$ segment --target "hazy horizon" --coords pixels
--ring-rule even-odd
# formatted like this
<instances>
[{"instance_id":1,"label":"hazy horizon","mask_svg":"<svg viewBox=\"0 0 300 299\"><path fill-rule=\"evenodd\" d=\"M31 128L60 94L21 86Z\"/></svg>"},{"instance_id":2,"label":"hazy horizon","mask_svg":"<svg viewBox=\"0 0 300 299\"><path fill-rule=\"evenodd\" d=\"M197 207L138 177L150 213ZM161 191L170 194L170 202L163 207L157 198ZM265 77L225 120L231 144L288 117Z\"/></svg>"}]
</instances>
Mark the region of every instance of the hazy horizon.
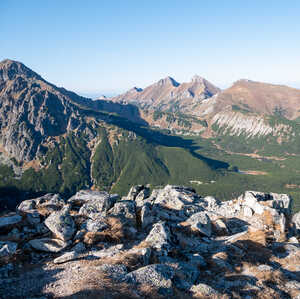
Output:
<instances>
[{"instance_id":1,"label":"hazy horizon","mask_svg":"<svg viewBox=\"0 0 300 299\"><path fill-rule=\"evenodd\" d=\"M209 3L194 0L185 5L180 1L114 1L110 3L100 3L96 1L86 1L83 6L81 1L44 1L41 6L39 1L14 2L5 0L0 2L0 24L2 41L0 52L0 60L7 58L20 61L37 72L50 82L81 94L97 96L102 95L116 95L136 86L143 88L167 76L171 76L179 82L187 82L196 73L222 89L228 87L238 79L245 78L257 81L279 84L300 88L300 61L299 56L300 42L297 38L300 33L300 24L298 16L300 11L300 3L292 0L288 5L279 1L252 1L248 3L237 1L217 1Z\"/></svg>"}]
</instances>

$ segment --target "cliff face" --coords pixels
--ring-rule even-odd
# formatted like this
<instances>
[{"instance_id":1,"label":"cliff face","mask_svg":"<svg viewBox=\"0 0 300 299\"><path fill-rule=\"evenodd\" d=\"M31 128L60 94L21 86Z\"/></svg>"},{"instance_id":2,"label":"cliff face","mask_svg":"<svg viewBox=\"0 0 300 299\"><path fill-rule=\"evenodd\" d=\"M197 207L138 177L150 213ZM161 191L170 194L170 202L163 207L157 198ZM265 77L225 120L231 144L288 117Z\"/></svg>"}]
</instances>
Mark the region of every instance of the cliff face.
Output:
<instances>
[{"instance_id":1,"label":"cliff face","mask_svg":"<svg viewBox=\"0 0 300 299\"><path fill-rule=\"evenodd\" d=\"M83 190L67 200L62 198L57 194L48 194L38 198L22 202L14 213L0 217L0 296L7 298L33 298L37 296L68 297L119 298L250 298L298 298L300 294L300 245L300 214L291 215L291 199L285 194L266 193L251 191L247 191L238 198L223 203L212 196L202 197L190 188L169 185L151 192L147 187L140 185L131 188L129 194L121 199L115 194L87 190Z\"/></svg>"},{"instance_id":2,"label":"cliff face","mask_svg":"<svg viewBox=\"0 0 300 299\"><path fill-rule=\"evenodd\" d=\"M14 61L6 60L0 63L0 141L5 151L19 161L28 161L32 160L40 149L40 144L46 140L48 136L57 136L79 127L81 123L81 119L79 115L79 106L85 103L80 97L52 85L45 81L38 75L20 63Z\"/></svg>"}]
</instances>

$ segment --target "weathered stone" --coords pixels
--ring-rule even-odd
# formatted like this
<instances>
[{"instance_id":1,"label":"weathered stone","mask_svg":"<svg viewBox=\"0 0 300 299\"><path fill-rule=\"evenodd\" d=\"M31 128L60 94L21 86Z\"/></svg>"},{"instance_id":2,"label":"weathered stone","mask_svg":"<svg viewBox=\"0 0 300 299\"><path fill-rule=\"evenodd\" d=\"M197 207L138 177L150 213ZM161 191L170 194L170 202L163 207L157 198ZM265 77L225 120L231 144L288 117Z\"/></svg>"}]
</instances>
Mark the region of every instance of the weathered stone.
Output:
<instances>
[{"instance_id":1,"label":"weathered stone","mask_svg":"<svg viewBox=\"0 0 300 299\"><path fill-rule=\"evenodd\" d=\"M200 284L194 285L190 288L190 293L191 291L194 295L198 296L209 297L207 298L213 297L217 298L222 295L221 294L210 286L206 284L202 283L198 283Z\"/></svg>"},{"instance_id":2,"label":"weathered stone","mask_svg":"<svg viewBox=\"0 0 300 299\"><path fill-rule=\"evenodd\" d=\"M103 192L86 190L87 191L80 191L74 195L71 199L68 200L68 202L72 203L80 201L80 204L83 204L79 211L79 215L84 215L94 219L99 217L100 216L106 216L106 214L110 208L114 205L118 197L116 196L110 196L107 192Z\"/></svg>"},{"instance_id":3,"label":"weathered stone","mask_svg":"<svg viewBox=\"0 0 300 299\"><path fill-rule=\"evenodd\" d=\"M47 210L48 212L49 213L61 210L64 206L66 202L65 201L59 194L55 194L49 193L41 197L35 199L35 201L37 205L38 208L42 208Z\"/></svg>"},{"instance_id":4,"label":"weathered stone","mask_svg":"<svg viewBox=\"0 0 300 299\"><path fill-rule=\"evenodd\" d=\"M78 252L74 251L70 251L72 252L67 252L60 256L54 259L53 261L55 264L59 264L63 263L77 259L79 255Z\"/></svg>"},{"instance_id":5,"label":"weathered stone","mask_svg":"<svg viewBox=\"0 0 300 299\"><path fill-rule=\"evenodd\" d=\"M159 293L163 295L172 295L173 291L172 290L172 283L171 279L173 278L174 274L173 268L167 265L163 264L152 264L154 265L149 265L129 273L126 275L125 279L128 283L139 284L149 285L158 290Z\"/></svg>"},{"instance_id":6,"label":"weathered stone","mask_svg":"<svg viewBox=\"0 0 300 299\"><path fill-rule=\"evenodd\" d=\"M124 246L122 245L124 244L120 244L112 246L111 246L107 248L100 250L95 250L91 251L91 255L95 257L102 258L112 257L117 254L119 254L122 250Z\"/></svg>"},{"instance_id":7,"label":"weathered stone","mask_svg":"<svg viewBox=\"0 0 300 299\"><path fill-rule=\"evenodd\" d=\"M120 282L125 280L125 276L129 273L128 272L125 265L121 264L114 265L112 264L105 264L95 267L95 269L106 274L109 278L114 280Z\"/></svg>"},{"instance_id":8,"label":"weathered stone","mask_svg":"<svg viewBox=\"0 0 300 299\"><path fill-rule=\"evenodd\" d=\"M58 239L42 238L44 239L36 239L29 241L29 245L35 249L38 250L48 252L52 252L57 253L61 251L68 246L68 243Z\"/></svg>"},{"instance_id":9,"label":"weathered stone","mask_svg":"<svg viewBox=\"0 0 300 299\"><path fill-rule=\"evenodd\" d=\"M244 216L247 217L252 217L254 212L250 207L246 206L245 206L243 210Z\"/></svg>"},{"instance_id":10,"label":"weathered stone","mask_svg":"<svg viewBox=\"0 0 300 299\"><path fill-rule=\"evenodd\" d=\"M72 218L69 213L69 209L67 207L62 210L57 212L53 212L45 221L45 225L60 239L66 241L72 239L75 233L76 229L75 224Z\"/></svg>"},{"instance_id":11,"label":"weathered stone","mask_svg":"<svg viewBox=\"0 0 300 299\"><path fill-rule=\"evenodd\" d=\"M109 227L108 226L106 222L105 223L105 218L100 216L98 218L92 219L88 219L81 225L81 229L85 230L89 232L100 232L104 230Z\"/></svg>"},{"instance_id":12,"label":"weathered stone","mask_svg":"<svg viewBox=\"0 0 300 299\"><path fill-rule=\"evenodd\" d=\"M155 218L152 214L151 205L148 203L146 203L141 209L140 213L141 225L142 229L146 229L149 225L153 224L155 220Z\"/></svg>"},{"instance_id":13,"label":"weathered stone","mask_svg":"<svg viewBox=\"0 0 300 299\"><path fill-rule=\"evenodd\" d=\"M7 241L4 242L0 241L0 257L10 256L14 254L16 252L18 245L18 244L13 242Z\"/></svg>"},{"instance_id":14,"label":"weathered stone","mask_svg":"<svg viewBox=\"0 0 300 299\"><path fill-rule=\"evenodd\" d=\"M189 218L185 221L189 224L190 224L192 230L200 233L208 237L210 237L212 233L212 228L210 219L206 213L204 212L199 212L195 214L194 214Z\"/></svg>"},{"instance_id":15,"label":"weathered stone","mask_svg":"<svg viewBox=\"0 0 300 299\"><path fill-rule=\"evenodd\" d=\"M151 247L156 249L157 250L162 252L163 254L167 252L171 247L171 233L168 227L165 223L161 222L155 224L145 240L146 243Z\"/></svg>"},{"instance_id":16,"label":"weathered stone","mask_svg":"<svg viewBox=\"0 0 300 299\"><path fill-rule=\"evenodd\" d=\"M219 218L220 219L215 220L213 224L213 229L216 235L220 236L222 235L226 235L230 232L229 231L226 224L223 220Z\"/></svg>"},{"instance_id":17,"label":"weathered stone","mask_svg":"<svg viewBox=\"0 0 300 299\"><path fill-rule=\"evenodd\" d=\"M135 186L131 187L131 188L126 198L126 200L130 200L134 201L139 193L144 189L144 186L142 185L139 185Z\"/></svg>"},{"instance_id":18,"label":"weathered stone","mask_svg":"<svg viewBox=\"0 0 300 299\"><path fill-rule=\"evenodd\" d=\"M19 215L14 215L10 216L0 217L0 229L5 228L12 227L10 226L15 225L21 222L22 221L22 217Z\"/></svg>"},{"instance_id":19,"label":"weathered stone","mask_svg":"<svg viewBox=\"0 0 300 299\"><path fill-rule=\"evenodd\" d=\"M150 194L150 189L146 187L142 190L141 190L135 198L136 205L137 207L141 207L147 202L146 199L149 198Z\"/></svg>"},{"instance_id":20,"label":"weathered stone","mask_svg":"<svg viewBox=\"0 0 300 299\"><path fill-rule=\"evenodd\" d=\"M154 204L159 205L165 208L169 209L180 210L182 209L184 205L193 203L197 198L198 200L198 195L195 193L193 189L184 187L168 185L166 187L159 192L154 202Z\"/></svg>"},{"instance_id":21,"label":"weathered stone","mask_svg":"<svg viewBox=\"0 0 300 299\"><path fill-rule=\"evenodd\" d=\"M26 200L21 202L19 206L17 207L17 211L20 212L25 212L33 210L36 208L36 201L33 199L29 200Z\"/></svg>"},{"instance_id":22,"label":"weathered stone","mask_svg":"<svg viewBox=\"0 0 300 299\"><path fill-rule=\"evenodd\" d=\"M300 212L299 212L295 214L294 214L291 221L291 226L292 224L294 234L299 235L300 237Z\"/></svg>"},{"instance_id":23,"label":"weathered stone","mask_svg":"<svg viewBox=\"0 0 300 299\"><path fill-rule=\"evenodd\" d=\"M126 200L122 201L120 201L115 204L111 210L109 210L109 215L112 216L120 218L124 225L125 224L132 226L136 226L136 205L134 201Z\"/></svg>"},{"instance_id":24,"label":"weathered stone","mask_svg":"<svg viewBox=\"0 0 300 299\"><path fill-rule=\"evenodd\" d=\"M220 207L221 203L222 202L212 196L207 196L205 197L200 199L199 203L198 201L198 205L199 205L205 209L209 211L216 211Z\"/></svg>"}]
</instances>

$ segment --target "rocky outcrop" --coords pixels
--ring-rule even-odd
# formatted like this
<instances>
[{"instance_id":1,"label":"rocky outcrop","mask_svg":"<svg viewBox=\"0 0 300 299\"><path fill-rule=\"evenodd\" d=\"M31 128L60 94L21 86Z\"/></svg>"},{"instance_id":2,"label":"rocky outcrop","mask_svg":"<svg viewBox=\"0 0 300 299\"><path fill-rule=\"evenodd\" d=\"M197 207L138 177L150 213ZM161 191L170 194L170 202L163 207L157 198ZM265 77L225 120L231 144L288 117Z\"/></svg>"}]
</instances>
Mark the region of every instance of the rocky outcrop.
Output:
<instances>
[{"instance_id":1,"label":"rocky outcrop","mask_svg":"<svg viewBox=\"0 0 300 299\"><path fill-rule=\"evenodd\" d=\"M188 298L249 298L249 293L254 298L294 298L300 294L299 286L300 256L298 214L292 216L291 199L285 194L265 193L253 191L247 191L239 197L230 201L222 202L210 196L202 197L190 188L169 185L161 189L154 189L151 194L146 186L137 186L131 189L127 197L117 200L117 196L105 192L81 191L66 201L55 195L51 194L19 204L16 215L0 216L0 223L6 223L5 230L0 231L0 297L5 293L6 298L14 298L53 294L64 296L75 294L71 287L78 286L83 293L95 280L111 284L105 286L107 292L115 284L119 286L114 289L120 292L124 285L131 298L147 296L167 298L181 296ZM40 292L28 288L29 280L36 276L36 285L40 285ZM37 273L25 267L28 262L42 265ZM60 270L59 276L40 279L46 273L50 273ZM35 223L28 215L38 214L40 221ZM112 292L109 298L115 298ZM60 280L53 284L53 279Z\"/></svg>"}]
</instances>

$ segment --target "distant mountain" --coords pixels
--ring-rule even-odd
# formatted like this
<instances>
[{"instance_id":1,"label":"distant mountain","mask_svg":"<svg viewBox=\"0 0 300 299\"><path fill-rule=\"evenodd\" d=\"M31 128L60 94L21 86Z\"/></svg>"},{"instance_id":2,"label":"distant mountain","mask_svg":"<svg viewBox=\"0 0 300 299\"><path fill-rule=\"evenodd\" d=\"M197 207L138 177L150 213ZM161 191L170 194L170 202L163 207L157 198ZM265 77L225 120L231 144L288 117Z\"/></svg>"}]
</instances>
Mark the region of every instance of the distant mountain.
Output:
<instances>
[{"instance_id":1,"label":"distant mountain","mask_svg":"<svg viewBox=\"0 0 300 299\"><path fill-rule=\"evenodd\" d=\"M238 107L242 110L255 113L269 115L274 115L284 117L288 119L295 119L300 116L300 90L286 86L257 82L249 80L240 80L236 82L229 88L219 93L216 99L213 103L214 108L213 111L221 111L228 108L230 105L234 109L238 109ZM207 106L211 105L208 101Z\"/></svg>"},{"instance_id":2,"label":"distant mountain","mask_svg":"<svg viewBox=\"0 0 300 299\"><path fill-rule=\"evenodd\" d=\"M214 95L220 91L220 89L216 87L205 79L195 75L189 83L179 83L169 76L143 89L135 87L123 94L112 98L111 100L115 102L126 103L132 103L144 109L152 109L171 112L189 113L200 103L204 100Z\"/></svg>"}]
</instances>

